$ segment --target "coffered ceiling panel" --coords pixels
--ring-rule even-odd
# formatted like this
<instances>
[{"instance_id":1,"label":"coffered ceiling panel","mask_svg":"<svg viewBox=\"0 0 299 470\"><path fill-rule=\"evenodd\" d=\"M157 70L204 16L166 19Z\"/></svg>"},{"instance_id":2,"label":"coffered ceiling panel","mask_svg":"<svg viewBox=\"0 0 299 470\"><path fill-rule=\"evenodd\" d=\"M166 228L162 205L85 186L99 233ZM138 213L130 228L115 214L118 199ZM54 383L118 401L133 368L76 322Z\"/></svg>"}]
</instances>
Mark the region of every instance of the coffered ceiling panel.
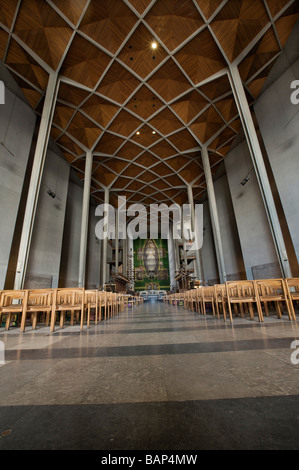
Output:
<instances>
[{"instance_id":1,"label":"coffered ceiling panel","mask_svg":"<svg viewBox=\"0 0 299 470\"><path fill-rule=\"evenodd\" d=\"M186 124L190 123L195 117L209 105L209 101L204 97L197 90L193 90L186 94L180 99L172 104L171 107L175 112L183 121Z\"/></svg>"},{"instance_id":2,"label":"coffered ceiling panel","mask_svg":"<svg viewBox=\"0 0 299 470\"><path fill-rule=\"evenodd\" d=\"M208 28L206 28L194 38L190 41L176 53L175 57L188 76L192 81L195 86L209 77L224 69L227 65L225 60L211 34Z\"/></svg>"},{"instance_id":3,"label":"coffered ceiling panel","mask_svg":"<svg viewBox=\"0 0 299 470\"><path fill-rule=\"evenodd\" d=\"M120 108L108 101L94 94L83 104L82 103L81 110L87 114L103 128L107 127Z\"/></svg>"},{"instance_id":4,"label":"coffered ceiling panel","mask_svg":"<svg viewBox=\"0 0 299 470\"><path fill-rule=\"evenodd\" d=\"M59 84L51 132L51 136L83 182L84 178L86 150L91 149L94 155L91 195L98 201L103 201L104 187L112 188L111 201L116 201L118 195L124 194L132 203L188 202L186 184L193 184L194 198L201 198L206 188L201 159L201 145L208 144L213 175L217 171L242 127L228 77L228 65L234 61L238 66L250 107L259 95L299 16L299 1L289 0L6 0L0 0L0 58L21 89L28 103L38 115L42 114L49 73L57 73Z\"/></svg>"},{"instance_id":5,"label":"coffered ceiling panel","mask_svg":"<svg viewBox=\"0 0 299 470\"><path fill-rule=\"evenodd\" d=\"M153 41L153 37L150 31L145 27L143 23L140 23L119 54L118 59L142 79L144 79L158 67L161 62L167 58L167 54L163 47L160 44L154 51L151 46Z\"/></svg>"},{"instance_id":6,"label":"coffered ceiling panel","mask_svg":"<svg viewBox=\"0 0 299 470\"><path fill-rule=\"evenodd\" d=\"M2 0L0 6L0 22L8 28L10 29L12 25L14 19L16 8L17 8L18 0Z\"/></svg>"},{"instance_id":7,"label":"coffered ceiling panel","mask_svg":"<svg viewBox=\"0 0 299 470\"><path fill-rule=\"evenodd\" d=\"M127 104L126 103L126 108L130 110L136 114L144 120L146 120L154 114L163 106L163 102L147 87L143 84L142 86Z\"/></svg>"},{"instance_id":8,"label":"coffered ceiling panel","mask_svg":"<svg viewBox=\"0 0 299 470\"><path fill-rule=\"evenodd\" d=\"M195 0L195 2L198 6L206 19L209 20L210 18L217 10L223 2L223 0Z\"/></svg>"},{"instance_id":9,"label":"coffered ceiling panel","mask_svg":"<svg viewBox=\"0 0 299 470\"><path fill-rule=\"evenodd\" d=\"M64 54L66 48L71 38L73 31L58 13L46 2L42 0L22 0L20 6L17 18L15 23L14 32L18 37L24 43L52 68L56 70Z\"/></svg>"},{"instance_id":10,"label":"coffered ceiling panel","mask_svg":"<svg viewBox=\"0 0 299 470\"><path fill-rule=\"evenodd\" d=\"M72 25L77 25L78 22L88 2L88 0L52 0L52 2L61 12L67 18L74 24Z\"/></svg>"},{"instance_id":11,"label":"coffered ceiling panel","mask_svg":"<svg viewBox=\"0 0 299 470\"><path fill-rule=\"evenodd\" d=\"M199 12L191 0L172 0L171 2L168 0L161 0L156 2L147 15L146 20L148 24L168 49L170 51L172 51L178 47L192 35L201 27L205 24Z\"/></svg>"},{"instance_id":12,"label":"coffered ceiling panel","mask_svg":"<svg viewBox=\"0 0 299 470\"><path fill-rule=\"evenodd\" d=\"M86 12L81 22L79 29L81 31L101 46L113 54L116 53L131 30L135 25L136 21L136 17L132 11L125 3L118 0L102 0L99 2L90 2Z\"/></svg>"},{"instance_id":13,"label":"coffered ceiling panel","mask_svg":"<svg viewBox=\"0 0 299 470\"><path fill-rule=\"evenodd\" d=\"M97 91L112 100L122 104L135 92L137 87L141 85L140 81L118 62L114 61L109 69L106 74L101 81L97 89Z\"/></svg>"},{"instance_id":14,"label":"coffered ceiling panel","mask_svg":"<svg viewBox=\"0 0 299 470\"><path fill-rule=\"evenodd\" d=\"M211 23L211 27L222 47L229 61L234 61L249 44L261 31L269 22L269 18L263 0L238 0L236 1L228 1Z\"/></svg>"},{"instance_id":15,"label":"coffered ceiling panel","mask_svg":"<svg viewBox=\"0 0 299 470\"><path fill-rule=\"evenodd\" d=\"M62 75L71 79L74 81L93 89L97 84L100 78L109 64L111 60L110 56L109 56L93 44L78 34L73 39L71 46L65 59L61 71Z\"/></svg>"}]
</instances>

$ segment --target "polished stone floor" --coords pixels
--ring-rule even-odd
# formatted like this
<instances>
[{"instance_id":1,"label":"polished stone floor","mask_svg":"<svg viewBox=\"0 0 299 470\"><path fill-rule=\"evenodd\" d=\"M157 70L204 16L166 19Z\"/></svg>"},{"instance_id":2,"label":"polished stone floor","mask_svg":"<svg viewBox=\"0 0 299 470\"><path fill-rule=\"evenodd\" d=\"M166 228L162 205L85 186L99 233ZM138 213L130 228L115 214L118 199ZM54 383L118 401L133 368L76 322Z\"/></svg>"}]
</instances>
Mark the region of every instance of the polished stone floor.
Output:
<instances>
[{"instance_id":1,"label":"polished stone floor","mask_svg":"<svg viewBox=\"0 0 299 470\"><path fill-rule=\"evenodd\" d=\"M299 337L299 323L269 316L263 324L244 318L236 318L233 325L214 318L210 315L202 316L181 307L157 303L145 303L108 320L81 332L78 326L68 326L51 334L44 326L33 332L29 327L22 336L18 329L0 330L0 339L5 345L5 364L0 367L0 449L125 450L299 449L299 365L291 362L292 342Z\"/></svg>"}]
</instances>

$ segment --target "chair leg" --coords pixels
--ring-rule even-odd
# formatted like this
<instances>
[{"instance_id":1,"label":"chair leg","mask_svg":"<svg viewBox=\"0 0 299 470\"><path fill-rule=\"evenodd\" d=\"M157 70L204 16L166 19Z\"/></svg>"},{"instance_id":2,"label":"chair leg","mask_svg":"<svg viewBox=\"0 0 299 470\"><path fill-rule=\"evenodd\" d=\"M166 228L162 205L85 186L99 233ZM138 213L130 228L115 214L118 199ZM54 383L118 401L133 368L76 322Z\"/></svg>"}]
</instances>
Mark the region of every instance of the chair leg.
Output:
<instances>
[{"instance_id":1,"label":"chair leg","mask_svg":"<svg viewBox=\"0 0 299 470\"><path fill-rule=\"evenodd\" d=\"M282 317L281 311L281 307L280 302L276 301L278 302L275 302L275 307L277 315L277 318L281 319Z\"/></svg>"},{"instance_id":2,"label":"chair leg","mask_svg":"<svg viewBox=\"0 0 299 470\"><path fill-rule=\"evenodd\" d=\"M84 309L82 309L81 312L81 327L80 325L81 331L83 330L84 322Z\"/></svg>"},{"instance_id":3,"label":"chair leg","mask_svg":"<svg viewBox=\"0 0 299 470\"><path fill-rule=\"evenodd\" d=\"M26 317L27 313L26 311L23 311L21 317L21 325L20 330L22 334L25 330Z\"/></svg>"},{"instance_id":4,"label":"chair leg","mask_svg":"<svg viewBox=\"0 0 299 470\"><path fill-rule=\"evenodd\" d=\"M226 310L225 303L223 300L222 304L223 310L224 321L226 321L226 315L227 317L226 313Z\"/></svg>"},{"instance_id":5,"label":"chair leg","mask_svg":"<svg viewBox=\"0 0 299 470\"><path fill-rule=\"evenodd\" d=\"M5 330L8 331L10 327L11 317L11 313L8 313L6 321Z\"/></svg>"},{"instance_id":6,"label":"chair leg","mask_svg":"<svg viewBox=\"0 0 299 470\"><path fill-rule=\"evenodd\" d=\"M90 328L90 304L88 304L87 319L87 328Z\"/></svg>"},{"instance_id":7,"label":"chair leg","mask_svg":"<svg viewBox=\"0 0 299 470\"><path fill-rule=\"evenodd\" d=\"M36 330L37 324L37 320L38 312L34 312L32 315L32 330Z\"/></svg>"},{"instance_id":8,"label":"chair leg","mask_svg":"<svg viewBox=\"0 0 299 470\"><path fill-rule=\"evenodd\" d=\"M249 309L250 319L253 320L254 320L254 316L253 307L252 303L249 303Z\"/></svg>"},{"instance_id":9,"label":"chair leg","mask_svg":"<svg viewBox=\"0 0 299 470\"><path fill-rule=\"evenodd\" d=\"M232 311L230 302L228 302L229 314L231 323L233 323Z\"/></svg>"},{"instance_id":10,"label":"chair leg","mask_svg":"<svg viewBox=\"0 0 299 470\"><path fill-rule=\"evenodd\" d=\"M60 328L63 329L64 325L65 313L64 311L61 311L60 316Z\"/></svg>"},{"instance_id":11,"label":"chair leg","mask_svg":"<svg viewBox=\"0 0 299 470\"><path fill-rule=\"evenodd\" d=\"M53 311L52 309L51 318L50 331L53 332L54 332L55 328L56 318L56 311Z\"/></svg>"},{"instance_id":12,"label":"chair leg","mask_svg":"<svg viewBox=\"0 0 299 470\"><path fill-rule=\"evenodd\" d=\"M260 322L264 322L264 320L262 308L261 304L258 300L256 303L257 307L259 320Z\"/></svg>"}]
</instances>

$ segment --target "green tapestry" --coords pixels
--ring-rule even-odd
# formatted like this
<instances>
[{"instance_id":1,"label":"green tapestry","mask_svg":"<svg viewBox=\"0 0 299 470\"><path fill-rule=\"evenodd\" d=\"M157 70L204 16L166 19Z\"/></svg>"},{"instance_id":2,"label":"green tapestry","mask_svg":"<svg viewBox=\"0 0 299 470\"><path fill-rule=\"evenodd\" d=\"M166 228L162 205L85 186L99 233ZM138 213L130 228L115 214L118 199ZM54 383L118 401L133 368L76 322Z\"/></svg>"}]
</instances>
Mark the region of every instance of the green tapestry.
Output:
<instances>
[{"instance_id":1,"label":"green tapestry","mask_svg":"<svg viewBox=\"0 0 299 470\"><path fill-rule=\"evenodd\" d=\"M169 266L168 255L168 245L167 240L162 239L156 240L146 240L138 239L134 241L134 257L135 279L135 291L146 290L169 290L170 288Z\"/></svg>"}]
</instances>

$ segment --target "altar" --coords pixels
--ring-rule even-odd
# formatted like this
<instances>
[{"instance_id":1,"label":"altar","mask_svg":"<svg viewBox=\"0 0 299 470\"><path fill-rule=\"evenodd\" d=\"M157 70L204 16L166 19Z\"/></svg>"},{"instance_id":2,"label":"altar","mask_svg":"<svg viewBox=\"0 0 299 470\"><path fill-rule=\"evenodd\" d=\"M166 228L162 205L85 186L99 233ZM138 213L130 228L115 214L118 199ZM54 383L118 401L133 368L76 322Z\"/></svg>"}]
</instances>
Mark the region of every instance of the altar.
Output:
<instances>
[{"instance_id":1,"label":"altar","mask_svg":"<svg viewBox=\"0 0 299 470\"><path fill-rule=\"evenodd\" d=\"M143 299L145 301L159 301L163 299L166 295L167 294L166 290L143 290L145 291L140 291L139 294Z\"/></svg>"}]
</instances>

